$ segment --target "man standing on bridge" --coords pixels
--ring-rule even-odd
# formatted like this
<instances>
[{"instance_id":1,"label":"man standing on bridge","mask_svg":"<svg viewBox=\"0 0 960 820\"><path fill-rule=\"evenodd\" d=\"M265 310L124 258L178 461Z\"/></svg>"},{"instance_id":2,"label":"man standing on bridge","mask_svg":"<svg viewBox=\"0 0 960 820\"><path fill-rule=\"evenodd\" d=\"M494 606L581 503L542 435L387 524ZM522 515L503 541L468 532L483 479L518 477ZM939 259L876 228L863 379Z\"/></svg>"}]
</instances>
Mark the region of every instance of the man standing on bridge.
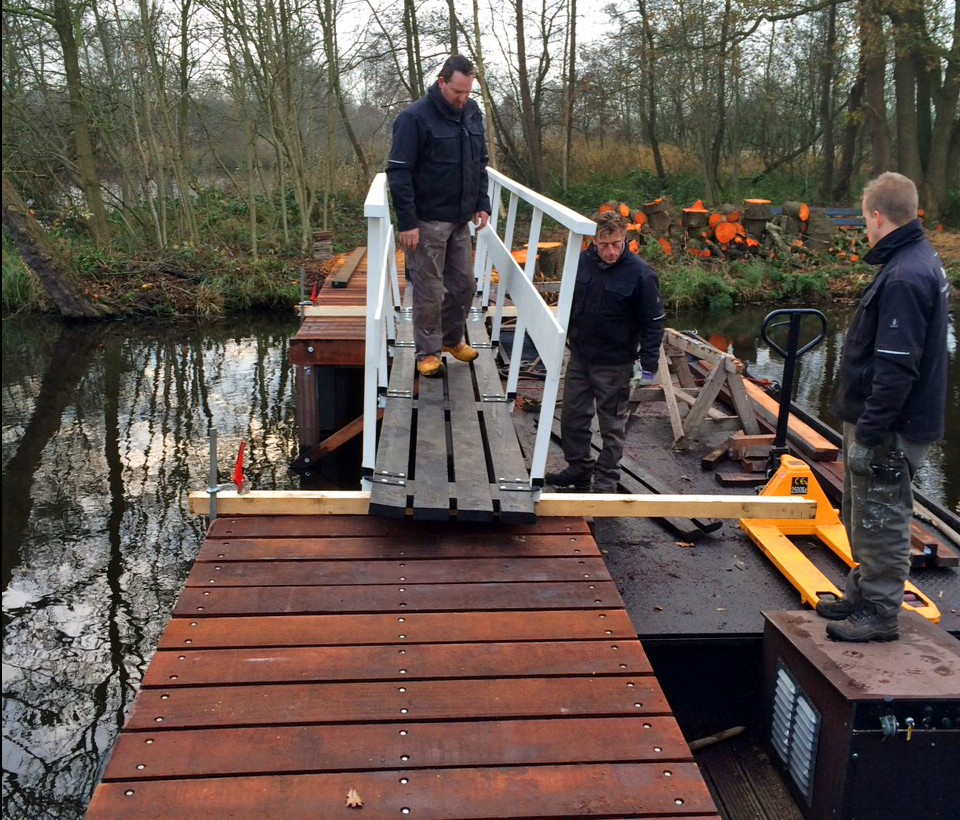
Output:
<instances>
[{"instance_id":1,"label":"man standing on bridge","mask_svg":"<svg viewBox=\"0 0 960 820\"><path fill-rule=\"evenodd\" d=\"M598 214L595 240L580 256L568 331L570 354L566 369L561 416L562 450L568 466L560 472L546 472L545 481L555 486L590 491L608 493L616 493L628 417L628 399L631 388L652 384L657 369L665 315L660 298L658 277L652 267L626 247L626 219L615 211ZM603 447L595 462L591 454L591 423L596 409Z\"/></svg>"},{"instance_id":2,"label":"man standing on bridge","mask_svg":"<svg viewBox=\"0 0 960 820\"><path fill-rule=\"evenodd\" d=\"M898 619L909 569L910 524L913 511L912 479L923 462L930 444L943 436L946 398L948 283L940 258L925 237L921 221L917 219L918 195L914 182L902 175L888 171L870 182L864 190L862 208L870 250L864 261L882 266L864 293L847 330L840 367L840 383L832 410L843 419L844 480L842 514L856 564L849 573L842 598L817 602L817 613L836 622L826 626L829 637L845 641L895 640L899 637Z\"/></svg>"},{"instance_id":3,"label":"man standing on bridge","mask_svg":"<svg viewBox=\"0 0 960 820\"><path fill-rule=\"evenodd\" d=\"M486 168L487 156L483 122L478 105L470 98L475 73L471 61L456 54L445 61L437 79L424 97L404 109L394 121L392 146L387 169L401 245L405 248L407 268L414 286L413 315L418 373L426 377L438 377L444 372L440 352L448 352L460 361L472 361L479 354L464 341L465 320L476 288L472 268L472 247L467 223L472 220L480 230L486 225L490 209Z\"/></svg>"}]
</instances>

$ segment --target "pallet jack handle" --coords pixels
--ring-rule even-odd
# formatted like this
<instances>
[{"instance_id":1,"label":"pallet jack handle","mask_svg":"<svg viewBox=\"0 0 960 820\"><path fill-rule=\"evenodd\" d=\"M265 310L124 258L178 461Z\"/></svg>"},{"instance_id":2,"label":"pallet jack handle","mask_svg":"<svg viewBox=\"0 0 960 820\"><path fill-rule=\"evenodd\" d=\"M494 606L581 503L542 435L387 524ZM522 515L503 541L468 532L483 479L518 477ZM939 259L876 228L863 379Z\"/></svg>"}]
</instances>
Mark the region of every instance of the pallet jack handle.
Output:
<instances>
[{"instance_id":1,"label":"pallet jack handle","mask_svg":"<svg viewBox=\"0 0 960 820\"><path fill-rule=\"evenodd\" d=\"M781 356L785 361L780 393L777 423L774 442L771 448L768 469L768 477L773 474L780 462L780 457L788 452L786 445L788 422L793 392L794 371L797 359L818 345L826 337L827 323L826 316L819 310L811 308L786 308L772 311L764 319L761 326L760 335L764 342ZM809 315L816 317L820 324L819 334L804 345L798 348L800 326L804 317ZM784 325L789 325L786 350L771 338L768 331ZM783 321L773 321L780 317L788 317Z\"/></svg>"}]
</instances>

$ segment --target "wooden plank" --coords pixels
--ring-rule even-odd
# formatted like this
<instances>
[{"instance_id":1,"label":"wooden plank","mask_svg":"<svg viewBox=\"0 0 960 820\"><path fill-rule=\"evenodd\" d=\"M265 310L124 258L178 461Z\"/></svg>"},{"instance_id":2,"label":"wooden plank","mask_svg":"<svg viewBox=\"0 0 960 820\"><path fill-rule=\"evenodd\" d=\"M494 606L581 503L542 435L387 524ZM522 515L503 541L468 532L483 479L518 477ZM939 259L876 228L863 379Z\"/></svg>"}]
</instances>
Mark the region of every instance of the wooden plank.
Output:
<instances>
[{"instance_id":1,"label":"wooden plank","mask_svg":"<svg viewBox=\"0 0 960 820\"><path fill-rule=\"evenodd\" d=\"M556 677L652 674L652 670L639 642L634 639L625 641L599 641L456 644L412 644L334 647L303 647L182 650L158 653L151 662L142 682L141 687L162 687L168 690L188 686L276 683L303 683L349 681L405 681L409 680Z\"/></svg>"},{"instance_id":2,"label":"wooden plank","mask_svg":"<svg viewBox=\"0 0 960 820\"><path fill-rule=\"evenodd\" d=\"M366 255L366 247L362 246L356 248L341 266L333 277L328 280L330 284L333 288L345 288L349 285L350 280L360 263Z\"/></svg>"},{"instance_id":3,"label":"wooden plank","mask_svg":"<svg viewBox=\"0 0 960 820\"><path fill-rule=\"evenodd\" d=\"M392 361L388 384L388 397L380 430L375 465L375 474L371 477L370 512L376 515L395 518L401 518L405 516L409 500L409 490L406 485L409 473L415 368L416 359L414 349L410 347L397 347ZM401 315L397 322L397 341L409 344L413 341L412 317Z\"/></svg>"},{"instance_id":4,"label":"wooden plank","mask_svg":"<svg viewBox=\"0 0 960 820\"><path fill-rule=\"evenodd\" d=\"M689 411L683 423L685 437L690 438L696 436L703 421L726 381L727 370L718 365L712 369L694 404Z\"/></svg>"},{"instance_id":5,"label":"wooden plank","mask_svg":"<svg viewBox=\"0 0 960 820\"><path fill-rule=\"evenodd\" d=\"M301 453L314 447L320 438L318 403L318 390L316 372L316 367L309 365L295 365L296 379L297 403L296 413L298 434L298 446Z\"/></svg>"},{"instance_id":6,"label":"wooden plank","mask_svg":"<svg viewBox=\"0 0 960 820\"><path fill-rule=\"evenodd\" d=\"M331 453L363 431L363 416L361 415L349 422L338 430L311 448L291 463L292 469L308 469L316 462ZM377 414L378 420L383 418L383 409L378 409ZM298 403L298 414L300 409Z\"/></svg>"},{"instance_id":7,"label":"wooden plank","mask_svg":"<svg viewBox=\"0 0 960 820\"><path fill-rule=\"evenodd\" d=\"M364 563L356 561L302 561L206 562L196 563L186 582L186 586L208 589L212 583L219 587L244 586L326 586L350 584L389 585L448 583L489 583L575 581L586 579L610 579L601 557L550 558L494 559L449 559L444 561L408 559Z\"/></svg>"},{"instance_id":8,"label":"wooden plank","mask_svg":"<svg viewBox=\"0 0 960 820\"><path fill-rule=\"evenodd\" d=\"M141 780L161 778L280 773L414 769L447 766L536 765L566 763L672 761L690 759L690 752L673 718L632 716L626 717L425 723L409 724L402 736L394 724L288 726L165 731L152 733L153 744L145 744L142 733L124 733L120 735L103 776L104 781Z\"/></svg>"},{"instance_id":9,"label":"wooden plank","mask_svg":"<svg viewBox=\"0 0 960 820\"><path fill-rule=\"evenodd\" d=\"M529 486L529 477L506 401L496 399L505 396L496 364L494 350L480 349L478 358L474 363L474 369L481 400L483 422L494 472L494 478L500 488L498 510L501 521L509 523L516 522L533 522L536 518L532 493L523 488ZM484 321L468 317L466 324L470 344L489 343Z\"/></svg>"},{"instance_id":10,"label":"wooden plank","mask_svg":"<svg viewBox=\"0 0 960 820\"><path fill-rule=\"evenodd\" d=\"M458 520L471 521L488 521L493 519L494 507L490 492L490 483L493 478L489 476L484 445L482 439L471 365L446 356L447 381L449 396L454 478L456 483L456 503Z\"/></svg>"},{"instance_id":11,"label":"wooden plank","mask_svg":"<svg viewBox=\"0 0 960 820\"><path fill-rule=\"evenodd\" d=\"M686 446L683 424L681 420L668 363L662 343L659 351L658 374L658 380L663 392L674 439L674 447L680 449Z\"/></svg>"},{"instance_id":12,"label":"wooden plank","mask_svg":"<svg viewBox=\"0 0 960 820\"><path fill-rule=\"evenodd\" d=\"M396 771L288 775L138 782L134 788L128 783L104 783L96 791L87 814L88 820L122 817L126 820L188 820L211 817L211 806L219 816L239 820L260 820L264 817L280 817L293 820L350 816L354 810L345 807L346 792L352 788L363 798L363 820L392 820L407 816L424 820L445 820L449 818L563 818L628 814L632 817L715 815L714 804L694 762L672 762L668 769L658 762L442 769L403 772L402 781Z\"/></svg>"},{"instance_id":13,"label":"wooden plank","mask_svg":"<svg viewBox=\"0 0 960 820\"><path fill-rule=\"evenodd\" d=\"M566 534L590 536L590 529L583 517L572 515L558 517L530 524L462 525L458 523L440 524L406 521L400 531L395 523L371 516L340 515L318 516L308 514L275 517L259 515L222 516L211 524L206 538L225 539L245 537L271 537L294 538L382 536L391 536L399 542L426 536L461 535L527 535Z\"/></svg>"},{"instance_id":14,"label":"wooden plank","mask_svg":"<svg viewBox=\"0 0 960 820\"><path fill-rule=\"evenodd\" d=\"M808 425L791 415L788 421L788 432L792 440L812 459L832 461L838 457L839 449ZM757 415L768 424L775 427L779 410L778 402L757 385L744 381L744 387L748 396L753 402Z\"/></svg>"},{"instance_id":15,"label":"wooden plank","mask_svg":"<svg viewBox=\"0 0 960 820\"><path fill-rule=\"evenodd\" d=\"M394 561L399 557L408 555L423 560L445 560L455 558L532 558L600 555L592 537L579 535L510 535L470 534L418 535L412 551L394 538L380 537L289 539L268 538L254 539L204 540L195 562L322 560Z\"/></svg>"},{"instance_id":16,"label":"wooden plank","mask_svg":"<svg viewBox=\"0 0 960 820\"><path fill-rule=\"evenodd\" d=\"M413 518L441 522L450 518L449 475L446 416L444 408L445 398L444 378L421 378L419 382L418 407L416 413L417 432L416 437L414 478L416 483L413 499ZM381 469L379 456L376 469ZM388 403L397 399L388 399Z\"/></svg>"},{"instance_id":17,"label":"wooden plank","mask_svg":"<svg viewBox=\"0 0 960 820\"><path fill-rule=\"evenodd\" d=\"M431 681L324 683L300 683L188 688L179 692L161 688L140 690L126 724L127 730L152 732L165 729L234 726L349 723L360 722L456 720L570 716L669 715L669 706L656 680L649 675L613 677L572 677Z\"/></svg>"},{"instance_id":18,"label":"wooden plank","mask_svg":"<svg viewBox=\"0 0 960 820\"><path fill-rule=\"evenodd\" d=\"M782 518L811 519L815 516L816 504L810 500L803 504L790 503L798 499L782 497L711 495L641 495L558 493L543 493L537 505L537 516L568 515L575 511L584 516L603 517L664 517L671 516L693 518Z\"/></svg>"},{"instance_id":19,"label":"wooden plank","mask_svg":"<svg viewBox=\"0 0 960 820\"><path fill-rule=\"evenodd\" d=\"M191 587L185 588L173 611L176 616L201 616L257 614L318 614L344 612L387 612L438 611L568 609L598 609L618 606L619 596L613 582L599 581L595 584L585 582L448 584L407 584L400 593L399 587L373 586L349 586L241 587L204 589Z\"/></svg>"},{"instance_id":20,"label":"wooden plank","mask_svg":"<svg viewBox=\"0 0 960 820\"><path fill-rule=\"evenodd\" d=\"M407 641L423 644L427 643L612 639L635 638L636 632L623 609L509 612L409 613L401 624L393 614L357 615L317 615L210 618L171 618L160 640L159 650L288 646L319 646L381 644Z\"/></svg>"},{"instance_id":21,"label":"wooden plank","mask_svg":"<svg viewBox=\"0 0 960 820\"><path fill-rule=\"evenodd\" d=\"M759 517L809 519L815 516L815 502L803 498L769 497L732 497L728 495L660 495L642 496L612 494L542 493L536 505L536 514L545 516L642 517L667 517L726 518ZM234 490L220 493L218 504L222 514L232 516L241 511L257 515L283 516L309 514L328 515L359 510L368 503L369 495L364 493L309 491L253 491L239 497ZM191 509L200 514L206 514L207 496L205 492L197 492L190 495ZM521 492L508 495L527 495Z\"/></svg>"}]
</instances>

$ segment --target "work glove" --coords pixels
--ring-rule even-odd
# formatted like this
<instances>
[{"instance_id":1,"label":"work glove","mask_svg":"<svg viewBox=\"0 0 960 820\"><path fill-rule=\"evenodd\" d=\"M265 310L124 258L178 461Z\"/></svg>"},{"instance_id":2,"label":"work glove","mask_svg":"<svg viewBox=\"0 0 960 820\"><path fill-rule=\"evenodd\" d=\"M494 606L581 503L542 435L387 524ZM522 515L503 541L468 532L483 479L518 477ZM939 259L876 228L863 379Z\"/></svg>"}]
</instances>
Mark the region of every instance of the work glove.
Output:
<instances>
[{"instance_id":1,"label":"work glove","mask_svg":"<svg viewBox=\"0 0 960 820\"><path fill-rule=\"evenodd\" d=\"M871 463L873 459L873 449L855 440L849 446L844 457L844 463L845 469L849 469L854 474L860 476L867 476L871 474Z\"/></svg>"},{"instance_id":2,"label":"work glove","mask_svg":"<svg viewBox=\"0 0 960 820\"><path fill-rule=\"evenodd\" d=\"M630 383L631 390L652 385L655 381L655 372L644 370L638 363L635 367Z\"/></svg>"}]
</instances>

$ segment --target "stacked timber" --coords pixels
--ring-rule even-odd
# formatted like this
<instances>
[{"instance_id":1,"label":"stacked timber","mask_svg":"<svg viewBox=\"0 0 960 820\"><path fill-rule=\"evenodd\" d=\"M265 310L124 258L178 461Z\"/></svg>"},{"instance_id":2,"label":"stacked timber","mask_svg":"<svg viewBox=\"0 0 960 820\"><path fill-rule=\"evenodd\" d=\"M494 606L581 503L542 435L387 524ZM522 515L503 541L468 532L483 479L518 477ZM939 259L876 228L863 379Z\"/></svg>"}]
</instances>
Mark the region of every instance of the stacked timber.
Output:
<instances>
[{"instance_id":1,"label":"stacked timber","mask_svg":"<svg viewBox=\"0 0 960 820\"><path fill-rule=\"evenodd\" d=\"M322 231L318 230L313 232L313 257L315 261L322 261L330 258L333 254L332 239L333 235L333 231Z\"/></svg>"}]
</instances>

